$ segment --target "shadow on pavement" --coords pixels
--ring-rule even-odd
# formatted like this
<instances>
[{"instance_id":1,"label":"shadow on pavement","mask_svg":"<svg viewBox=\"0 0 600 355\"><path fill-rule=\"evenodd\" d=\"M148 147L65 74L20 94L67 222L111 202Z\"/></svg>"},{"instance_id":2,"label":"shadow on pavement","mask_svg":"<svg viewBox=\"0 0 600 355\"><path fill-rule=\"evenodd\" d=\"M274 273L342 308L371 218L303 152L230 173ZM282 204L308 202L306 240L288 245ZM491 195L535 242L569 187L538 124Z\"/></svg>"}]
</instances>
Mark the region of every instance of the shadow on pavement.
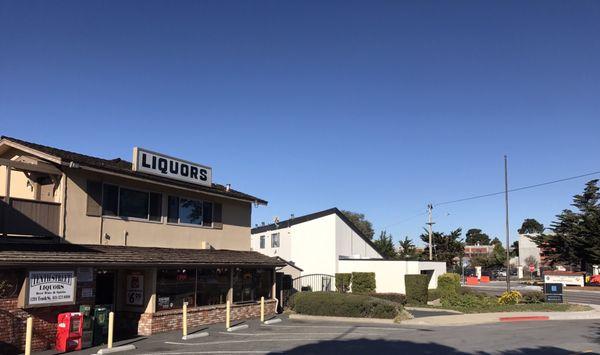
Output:
<instances>
[{"instance_id":1,"label":"shadow on pavement","mask_svg":"<svg viewBox=\"0 0 600 355\"><path fill-rule=\"evenodd\" d=\"M465 355L476 354L480 355L493 354L486 352L463 352L451 347L434 343L417 343L406 341L396 341L363 339L358 339L354 340L336 340L319 342L312 344L305 345L283 352L274 352L271 354L379 354L436 354ZM502 352L499 354L510 355L523 355L527 354L540 355L562 355L573 354L573 351L568 350L555 347L539 347L535 348L526 348L518 349ZM494 355L500 352L493 352Z\"/></svg>"}]
</instances>

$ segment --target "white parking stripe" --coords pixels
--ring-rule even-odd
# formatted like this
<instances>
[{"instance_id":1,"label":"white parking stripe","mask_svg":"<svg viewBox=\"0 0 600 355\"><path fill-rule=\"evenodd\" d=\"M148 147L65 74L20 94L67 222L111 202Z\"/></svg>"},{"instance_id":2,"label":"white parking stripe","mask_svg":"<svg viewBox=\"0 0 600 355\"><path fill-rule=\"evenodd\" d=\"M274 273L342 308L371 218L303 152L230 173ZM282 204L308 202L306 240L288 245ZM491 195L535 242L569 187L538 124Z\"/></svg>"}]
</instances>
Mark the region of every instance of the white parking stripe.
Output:
<instances>
[{"instance_id":1,"label":"white parking stripe","mask_svg":"<svg viewBox=\"0 0 600 355\"><path fill-rule=\"evenodd\" d=\"M330 329L335 328L345 329L349 330L354 329L370 329L377 330L410 331L416 330L412 328L390 327L381 327L359 326L340 326L318 325L266 325L262 324L261 327L282 328L326 328Z\"/></svg>"},{"instance_id":2,"label":"white parking stripe","mask_svg":"<svg viewBox=\"0 0 600 355\"><path fill-rule=\"evenodd\" d=\"M175 355L198 354L267 354L273 352L271 351L253 351L244 350L240 351L203 351L181 352L159 352L140 354L143 355Z\"/></svg>"},{"instance_id":3,"label":"white parking stripe","mask_svg":"<svg viewBox=\"0 0 600 355\"><path fill-rule=\"evenodd\" d=\"M227 335L240 336L270 336L293 335L340 335L347 334L344 332L321 332L313 333L314 332L307 333L294 333L290 332L278 333L235 333L219 332L219 334ZM366 335L372 334L374 335L378 335L382 333L379 333L359 331L355 334ZM354 331L350 334L356 333Z\"/></svg>"},{"instance_id":4,"label":"white parking stripe","mask_svg":"<svg viewBox=\"0 0 600 355\"><path fill-rule=\"evenodd\" d=\"M223 345L239 343L263 342L272 340L283 341L295 341L299 342L312 341L321 341L324 339L318 338L284 338L279 337L271 339L258 339L236 340L220 341L201 343L192 343L170 342L165 342L165 344L176 345L190 346L205 345Z\"/></svg>"}]
</instances>

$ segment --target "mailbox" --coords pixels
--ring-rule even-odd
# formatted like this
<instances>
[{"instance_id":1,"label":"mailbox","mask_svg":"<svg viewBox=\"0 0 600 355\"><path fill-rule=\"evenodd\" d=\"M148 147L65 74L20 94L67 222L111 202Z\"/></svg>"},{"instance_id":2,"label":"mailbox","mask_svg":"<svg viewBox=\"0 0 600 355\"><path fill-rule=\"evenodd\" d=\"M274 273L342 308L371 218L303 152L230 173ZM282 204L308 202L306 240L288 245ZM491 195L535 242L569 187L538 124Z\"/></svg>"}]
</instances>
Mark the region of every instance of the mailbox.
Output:
<instances>
[{"instance_id":1,"label":"mailbox","mask_svg":"<svg viewBox=\"0 0 600 355\"><path fill-rule=\"evenodd\" d=\"M83 318L82 313L78 312L68 312L66 313L62 313L58 315L58 321L56 339L55 347L57 351L62 352L81 350L82 346Z\"/></svg>"}]
</instances>

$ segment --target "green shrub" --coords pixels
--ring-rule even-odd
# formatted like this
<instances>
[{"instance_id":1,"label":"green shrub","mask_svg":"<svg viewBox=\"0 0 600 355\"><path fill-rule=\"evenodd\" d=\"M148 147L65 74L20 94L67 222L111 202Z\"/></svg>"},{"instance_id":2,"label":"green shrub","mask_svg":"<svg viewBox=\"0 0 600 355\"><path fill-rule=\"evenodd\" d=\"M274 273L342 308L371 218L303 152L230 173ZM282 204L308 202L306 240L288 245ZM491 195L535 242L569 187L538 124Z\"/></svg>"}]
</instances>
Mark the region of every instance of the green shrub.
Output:
<instances>
[{"instance_id":1,"label":"green shrub","mask_svg":"<svg viewBox=\"0 0 600 355\"><path fill-rule=\"evenodd\" d=\"M376 298L384 299L390 301L403 305L405 305L407 301L405 296L404 294L396 293L369 293L369 296Z\"/></svg>"},{"instance_id":2,"label":"green shrub","mask_svg":"<svg viewBox=\"0 0 600 355\"><path fill-rule=\"evenodd\" d=\"M428 297L428 286L430 277L427 275L421 275L418 274L414 275L405 275L405 285L407 302L410 304L422 305L427 303Z\"/></svg>"},{"instance_id":3,"label":"green shrub","mask_svg":"<svg viewBox=\"0 0 600 355\"><path fill-rule=\"evenodd\" d=\"M393 319L400 314L402 307L398 304L393 302L364 295L333 292L312 292L308 293L299 293L294 296L294 311L300 314L327 316L354 317Z\"/></svg>"},{"instance_id":4,"label":"green shrub","mask_svg":"<svg viewBox=\"0 0 600 355\"><path fill-rule=\"evenodd\" d=\"M522 303L531 304L544 303L545 301L544 293L540 291L528 291L530 292L526 292L522 293Z\"/></svg>"},{"instance_id":5,"label":"green shrub","mask_svg":"<svg viewBox=\"0 0 600 355\"><path fill-rule=\"evenodd\" d=\"M453 273L446 273L438 277L438 284L437 289L439 292L441 297L448 295L457 295L461 287L460 282L460 275Z\"/></svg>"},{"instance_id":6,"label":"green shrub","mask_svg":"<svg viewBox=\"0 0 600 355\"><path fill-rule=\"evenodd\" d=\"M344 292L344 293L349 291L352 275L351 273L336 273L335 276L335 282L336 290L339 292Z\"/></svg>"},{"instance_id":7,"label":"green shrub","mask_svg":"<svg viewBox=\"0 0 600 355\"><path fill-rule=\"evenodd\" d=\"M513 305L517 304L521 301L522 297L521 293L515 290L511 291L505 291L498 299L498 304L505 305Z\"/></svg>"},{"instance_id":8,"label":"green shrub","mask_svg":"<svg viewBox=\"0 0 600 355\"><path fill-rule=\"evenodd\" d=\"M432 290L428 290L428 301L433 301L441 298L441 294L439 290L437 289L430 289Z\"/></svg>"},{"instance_id":9,"label":"green shrub","mask_svg":"<svg viewBox=\"0 0 600 355\"><path fill-rule=\"evenodd\" d=\"M364 294L368 293L375 292L376 288L375 273L371 272L352 272L352 293L360 293Z\"/></svg>"},{"instance_id":10,"label":"green shrub","mask_svg":"<svg viewBox=\"0 0 600 355\"><path fill-rule=\"evenodd\" d=\"M456 310L467 313L474 313L488 310L497 307L496 298L484 295L469 293L465 293L461 295L448 295L442 298L441 301L442 307Z\"/></svg>"}]
</instances>

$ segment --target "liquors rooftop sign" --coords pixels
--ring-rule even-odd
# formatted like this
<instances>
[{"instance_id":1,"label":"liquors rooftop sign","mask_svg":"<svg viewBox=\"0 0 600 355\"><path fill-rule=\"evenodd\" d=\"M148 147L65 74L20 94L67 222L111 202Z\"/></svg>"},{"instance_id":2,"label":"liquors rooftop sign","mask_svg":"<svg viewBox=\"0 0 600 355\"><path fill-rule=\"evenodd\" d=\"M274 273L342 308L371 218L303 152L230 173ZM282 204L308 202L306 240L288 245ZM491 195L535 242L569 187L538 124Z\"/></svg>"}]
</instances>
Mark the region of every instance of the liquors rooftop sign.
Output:
<instances>
[{"instance_id":1,"label":"liquors rooftop sign","mask_svg":"<svg viewBox=\"0 0 600 355\"><path fill-rule=\"evenodd\" d=\"M146 173L167 178L205 186L212 186L212 169L209 167L190 162L147 150L142 148L135 147L133 153L133 162L132 167L134 171Z\"/></svg>"}]
</instances>

